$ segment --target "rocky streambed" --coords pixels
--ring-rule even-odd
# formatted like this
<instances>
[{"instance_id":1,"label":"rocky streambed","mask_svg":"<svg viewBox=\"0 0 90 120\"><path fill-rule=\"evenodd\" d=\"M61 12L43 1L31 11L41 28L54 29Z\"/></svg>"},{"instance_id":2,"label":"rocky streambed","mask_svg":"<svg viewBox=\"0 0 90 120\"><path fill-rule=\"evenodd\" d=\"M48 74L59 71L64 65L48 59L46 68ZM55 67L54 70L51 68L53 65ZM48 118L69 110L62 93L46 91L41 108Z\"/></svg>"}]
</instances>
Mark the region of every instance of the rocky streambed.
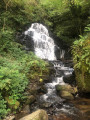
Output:
<instances>
[{"instance_id":1,"label":"rocky streambed","mask_svg":"<svg viewBox=\"0 0 90 120\"><path fill-rule=\"evenodd\" d=\"M33 117L33 119L32 120L35 120L34 115L38 116L38 114L42 114L43 112L43 114L40 119L39 117L38 119L43 120L90 120L90 99L85 98L81 98L78 96L78 92L74 78L75 78L73 68L71 68L69 62L67 63L66 64L61 61L53 61L52 63L54 67L55 73L54 71L53 75L49 76L49 79L47 79L42 83L30 83L27 94L28 98L23 108L14 118L16 120L28 120L28 115L30 115L29 118L31 120L30 118L32 115ZM48 118L47 116L48 114Z\"/></svg>"}]
</instances>

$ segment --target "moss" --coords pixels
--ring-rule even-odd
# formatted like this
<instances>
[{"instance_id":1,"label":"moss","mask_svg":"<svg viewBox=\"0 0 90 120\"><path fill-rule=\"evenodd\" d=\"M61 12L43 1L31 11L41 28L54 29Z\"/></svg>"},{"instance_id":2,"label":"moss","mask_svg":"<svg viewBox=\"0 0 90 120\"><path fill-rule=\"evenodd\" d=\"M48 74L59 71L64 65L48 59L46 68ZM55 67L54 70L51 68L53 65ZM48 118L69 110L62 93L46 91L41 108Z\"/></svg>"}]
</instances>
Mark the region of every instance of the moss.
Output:
<instances>
[{"instance_id":1,"label":"moss","mask_svg":"<svg viewBox=\"0 0 90 120\"><path fill-rule=\"evenodd\" d=\"M90 74L85 72L83 74L83 71L77 70L75 70L76 75L76 79L78 86L80 92L84 92L85 93L90 92Z\"/></svg>"}]
</instances>

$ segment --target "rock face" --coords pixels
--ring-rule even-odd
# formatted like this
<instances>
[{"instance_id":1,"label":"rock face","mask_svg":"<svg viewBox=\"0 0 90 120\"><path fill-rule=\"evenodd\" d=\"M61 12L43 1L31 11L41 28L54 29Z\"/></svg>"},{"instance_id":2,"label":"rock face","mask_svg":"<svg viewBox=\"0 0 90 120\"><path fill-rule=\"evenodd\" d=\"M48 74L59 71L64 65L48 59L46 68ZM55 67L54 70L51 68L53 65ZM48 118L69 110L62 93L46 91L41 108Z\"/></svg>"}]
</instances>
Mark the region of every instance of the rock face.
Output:
<instances>
[{"instance_id":1,"label":"rock face","mask_svg":"<svg viewBox=\"0 0 90 120\"><path fill-rule=\"evenodd\" d=\"M64 82L67 83L71 85L76 85L75 74L73 71L72 75L64 76L63 79Z\"/></svg>"},{"instance_id":2,"label":"rock face","mask_svg":"<svg viewBox=\"0 0 90 120\"><path fill-rule=\"evenodd\" d=\"M18 120L48 120L48 116L45 110L40 109L36 111L31 114L28 115Z\"/></svg>"},{"instance_id":3,"label":"rock face","mask_svg":"<svg viewBox=\"0 0 90 120\"><path fill-rule=\"evenodd\" d=\"M77 88L71 86L67 84L65 85L56 85L56 89L59 95L63 98L71 100L74 99L74 95L77 93Z\"/></svg>"}]
</instances>

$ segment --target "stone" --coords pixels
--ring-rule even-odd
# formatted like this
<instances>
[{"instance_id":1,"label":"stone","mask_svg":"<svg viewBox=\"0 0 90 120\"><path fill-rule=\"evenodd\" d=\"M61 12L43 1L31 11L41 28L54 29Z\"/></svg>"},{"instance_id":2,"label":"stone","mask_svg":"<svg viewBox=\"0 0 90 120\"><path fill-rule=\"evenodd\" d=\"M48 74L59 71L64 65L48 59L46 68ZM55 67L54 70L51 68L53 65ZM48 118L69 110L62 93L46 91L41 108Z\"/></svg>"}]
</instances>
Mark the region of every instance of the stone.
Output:
<instances>
[{"instance_id":1,"label":"stone","mask_svg":"<svg viewBox=\"0 0 90 120\"><path fill-rule=\"evenodd\" d=\"M68 75L63 77L63 81L66 83L70 84L71 85L76 85L75 74L73 71L72 75Z\"/></svg>"},{"instance_id":2,"label":"stone","mask_svg":"<svg viewBox=\"0 0 90 120\"><path fill-rule=\"evenodd\" d=\"M27 97L26 105L27 104L31 104L35 102L36 100L35 96L33 95L31 95Z\"/></svg>"},{"instance_id":3,"label":"stone","mask_svg":"<svg viewBox=\"0 0 90 120\"><path fill-rule=\"evenodd\" d=\"M48 108L52 106L53 105L49 102L44 102L46 103L40 104L40 107L44 108Z\"/></svg>"},{"instance_id":4,"label":"stone","mask_svg":"<svg viewBox=\"0 0 90 120\"><path fill-rule=\"evenodd\" d=\"M31 114L28 115L18 120L48 120L48 116L45 110L40 109L36 111Z\"/></svg>"},{"instance_id":5,"label":"stone","mask_svg":"<svg viewBox=\"0 0 90 120\"><path fill-rule=\"evenodd\" d=\"M67 84L63 85L56 85L56 89L59 95L63 98L73 100L75 95L76 95L77 91L78 93L77 87L73 87Z\"/></svg>"},{"instance_id":6,"label":"stone","mask_svg":"<svg viewBox=\"0 0 90 120\"><path fill-rule=\"evenodd\" d=\"M47 89L44 85L42 86L41 87L38 91L38 93L45 93L43 94L47 93Z\"/></svg>"},{"instance_id":7,"label":"stone","mask_svg":"<svg viewBox=\"0 0 90 120\"><path fill-rule=\"evenodd\" d=\"M56 88L57 92L66 91L71 92L69 93L75 94L76 92L77 91L73 89L75 88L67 84L65 85L56 85Z\"/></svg>"},{"instance_id":8,"label":"stone","mask_svg":"<svg viewBox=\"0 0 90 120\"><path fill-rule=\"evenodd\" d=\"M61 97L68 100L73 100L74 98L74 96L70 93L67 91L61 91L60 94Z\"/></svg>"},{"instance_id":9,"label":"stone","mask_svg":"<svg viewBox=\"0 0 90 120\"><path fill-rule=\"evenodd\" d=\"M72 118L66 114L62 113L61 113L57 116L53 116L53 120L72 120Z\"/></svg>"},{"instance_id":10,"label":"stone","mask_svg":"<svg viewBox=\"0 0 90 120\"><path fill-rule=\"evenodd\" d=\"M9 115L11 116L7 116L4 120L14 120L15 119L15 115Z\"/></svg>"},{"instance_id":11,"label":"stone","mask_svg":"<svg viewBox=\"0 0 90 120\"><path fill-rule=\"evenodd\" d=\"M22 109L23 114L30 114L30 110L29 105L26 105L23 109L23 111Z\"/></svg>"}]
</instances>

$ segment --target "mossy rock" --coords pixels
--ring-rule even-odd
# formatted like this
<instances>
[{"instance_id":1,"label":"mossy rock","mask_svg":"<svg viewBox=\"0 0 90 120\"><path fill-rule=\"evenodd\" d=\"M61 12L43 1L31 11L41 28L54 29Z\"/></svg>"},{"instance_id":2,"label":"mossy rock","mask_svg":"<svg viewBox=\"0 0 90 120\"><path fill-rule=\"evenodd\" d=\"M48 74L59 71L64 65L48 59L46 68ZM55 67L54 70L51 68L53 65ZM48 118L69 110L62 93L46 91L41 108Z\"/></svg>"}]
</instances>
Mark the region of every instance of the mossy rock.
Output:
<instances>
[{"instance_id":1,"label":"mossy rock","mask_svg":"<svg viewBox=\"0 0 90 120\"><path fill-rule=\"evenodd\" d=\"M61 97L68 100L73 100L74 98L74 97L70 92L66 91L61 91L60 94Z\"/></svg>"},{"instance_id":2,"label":"mossy rock","mask_svg":"<svg viewBox=\"0 0 90 120\"><path fill-rule=\"evenodd\" d=\"M40 109L36 111L31 114L28 115L18 120L48 120L48 116L46 111L41 109Z\"/></svg>"},{"instance_id":3,"label":"mossy rock","mask_svg":"<svg viewBox=\"0 0 90 120\"><path fill-rule=\"evenodd\" d=\"M83 70L82 72L79 70L75 70L76 75L76 79L78 87L80 92L86 93L90 93L90 74L88 73L83 73Z\"/></svg>"},{"instance_id":4,"label":"mossy rock","mask_svg":"<svg viewBox=\"0 0 90 120\"><path fill-rule=\"evenodd\" d=\"M75 88L67 84L64 85L56 85L56 88L57 92L67 91L72 94L75 94L76 92L77 91L73 89Z\"/></svg>"}]
</instances>

